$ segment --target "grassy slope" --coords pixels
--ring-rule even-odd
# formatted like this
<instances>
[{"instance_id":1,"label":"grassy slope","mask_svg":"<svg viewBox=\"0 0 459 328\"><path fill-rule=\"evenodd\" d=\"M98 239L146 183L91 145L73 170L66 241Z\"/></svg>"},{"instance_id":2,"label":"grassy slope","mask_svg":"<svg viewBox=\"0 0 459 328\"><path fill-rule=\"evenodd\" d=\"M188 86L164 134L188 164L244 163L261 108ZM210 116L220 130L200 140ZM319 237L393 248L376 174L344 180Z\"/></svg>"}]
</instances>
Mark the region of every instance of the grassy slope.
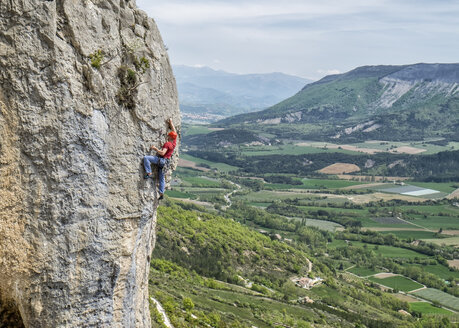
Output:
<instances>
[{"instance_id":1,"label":"grassy slope","mask_svg":"<svg viewBox=\"0 0 459 328\"><path fill-rule=\"evenodd\" d=\"M363 315L366 319L357 320L377 320L389 327L395 327L400 320L396 315L394 309L385 307L381 301L387 297L398 307L403 305L389 296L375 297L376 290L355 286L345 281L334 280L329 271L322 266L313 266L314 274L333 281L316 289L310 293L287 282L287 278L304 271L306 267L306 254L287 245L270 239L233 221L198 211L186 211L172 204L172 207L160 207L158 214L158 231L153 263L155 268L150 279L151 292L159 299L173 319L176 327L189 327L190 316L182 311L184 298L191 298L195 306L193 314L203 321L216 316L227 323L226 327L249 327L253 325L261 327L271 327L275 321L294 326L302 322L298 327L308 327L307 323L323 323L330 327L351 327L355 316ZM212 281L202 276L231 280L235 279L236 273L264 285L264 296L243 288ZM302 295L308 295L317 301L320 311L314 306L305 308L297 304L284 302L288 299L293 300ZM178 263L180 268L167 269L173 264L158 264L159 258ZM340 310L332 308L320 301L322 297L336 307L339 303ZM341 317L340 324L336 326L337 316ZM196 327L206 326L193 321ZM353 292L358 287L358 293Z\"/></svg>"}]
</instances>

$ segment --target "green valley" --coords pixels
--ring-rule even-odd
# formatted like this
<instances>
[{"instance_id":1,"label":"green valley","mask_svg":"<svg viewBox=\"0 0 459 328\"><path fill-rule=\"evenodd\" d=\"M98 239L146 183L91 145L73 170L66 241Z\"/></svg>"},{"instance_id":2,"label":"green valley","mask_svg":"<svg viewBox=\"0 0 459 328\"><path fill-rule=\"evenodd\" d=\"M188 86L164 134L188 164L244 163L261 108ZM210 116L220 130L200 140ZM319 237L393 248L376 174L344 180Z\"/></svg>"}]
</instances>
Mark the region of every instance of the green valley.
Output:
<instances>
[{"instance_id":1,"label":"green valley","mask_svg":"<svg viewBox=\"0 0 459 328\"><path fill-rule=\"evenodd\" d=\"M183 125L179 166L172 176L172 185L158 214L158 239L152 262L151 294L162 304L175 327L458 327L459 318L455 304L459 301L459 156L457 88L449 85L457 67L412 65L363 67L342 75L330 76L307 86L297 95L261 112L232 117L211 125ZM156 311L155 321L159 328L162 316ZM424 70L429 72L424 79L412 79L417 74L424 75ZM405 93L398 92L400 83L405 83Z\"/></svg>"}]
</instances>

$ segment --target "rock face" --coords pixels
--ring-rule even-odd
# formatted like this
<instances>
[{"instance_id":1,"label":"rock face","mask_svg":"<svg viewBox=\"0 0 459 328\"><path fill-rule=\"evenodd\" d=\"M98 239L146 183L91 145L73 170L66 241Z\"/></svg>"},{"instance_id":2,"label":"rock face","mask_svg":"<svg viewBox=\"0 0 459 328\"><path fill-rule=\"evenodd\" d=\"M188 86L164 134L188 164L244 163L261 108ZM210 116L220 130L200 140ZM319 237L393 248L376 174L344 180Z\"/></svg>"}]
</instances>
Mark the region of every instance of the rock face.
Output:
<instances>
[{"instance_id":1,"label":"rock face","mask_svg":"<svg viewBox=\"0 0 459 328\"><path fill-rule=\"evenodd\" d=\"M154 247L157 198L156 186L153 179L144 180L141 160L151 144L163 145L167 131L166 119L172 117L177 128L180 124L176 86L166 51L154 21L136 7L134 0L0 0L0 325L13 326L12 320L27 327L150 327L148 293L149 258Z\"/></svg>"}]
</instances>

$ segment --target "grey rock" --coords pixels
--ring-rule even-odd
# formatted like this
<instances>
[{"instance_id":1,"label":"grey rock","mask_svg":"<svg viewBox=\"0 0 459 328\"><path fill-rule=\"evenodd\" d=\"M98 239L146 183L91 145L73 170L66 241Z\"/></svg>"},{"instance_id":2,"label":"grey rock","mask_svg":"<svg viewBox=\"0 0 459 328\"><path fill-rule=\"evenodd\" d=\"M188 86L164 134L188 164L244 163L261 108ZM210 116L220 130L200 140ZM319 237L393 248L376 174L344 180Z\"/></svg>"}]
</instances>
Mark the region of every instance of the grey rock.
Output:
<instances>
[{"instance_id":1,"label":"grey rock","mask_svg":"<svg viewBox=\"0 0 459 328\"><path fill-rule=\"evenodd\" d=\"M159 146L165 141L167 129L166 119L172 117L177 128L181 127L176 86L165 47L154 21L135 7L135 1L117 0L50 1L34 0L0 0L0 312L20 316L25 327L150 327L148 288L149 260L155 244L156 211L158 204L155 179L144 180L141 160L152 144ZM137 83L129 86L129 97L134 105L129 106L120 96L123 85L119 75L121 65L135 73ZM100 50L104 53L100 68L92 67L90 56ZM144 56L150 66L136 71L134 61ZM177 149L173 157L172 170L176 166L178 154ZM134 32L136 20L140 26Z\"/></svg>"}]
</instances>

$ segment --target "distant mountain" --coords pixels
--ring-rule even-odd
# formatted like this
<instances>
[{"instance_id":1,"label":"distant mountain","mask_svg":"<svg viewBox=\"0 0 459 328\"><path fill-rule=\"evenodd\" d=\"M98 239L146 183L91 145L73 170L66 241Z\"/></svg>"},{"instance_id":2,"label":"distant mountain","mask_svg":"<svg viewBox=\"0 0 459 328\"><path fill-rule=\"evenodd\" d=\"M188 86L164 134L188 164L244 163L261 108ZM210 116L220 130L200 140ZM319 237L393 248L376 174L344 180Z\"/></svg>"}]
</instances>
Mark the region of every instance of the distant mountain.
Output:
<instances>
[{"instance_id":1,"label":"distant mountain","mask_svg":"<svg viewBox=\"0 0 459 328\"><path fill-rule=\"evenodd\" d=\"M332 139L336 141L357 141L369 139L390 140L417 140L428 137L442 137L452 140L459 140L459 64L416 64L399 66L366 66L357 68L347 73L327 76L317 82L306 85L302 90L293 96L263 111L235 116L219 122L219 126L255 125L264 127L264 131L274 128L282 132L284 126L288 126L288 132L280 133L282 137L309 139Z\"/></svg>"},{"instance_id":2,"label":"distant mountain","mask_svg":"<svg viewBox=\"0 0 459 328\"><path fill-rule=\"evenodd\" d=\"M275 104L282 100L295 94L303 88L305 84L312 82L306 79L281 73L259 74L249 74L245 75L213 70L207 67L192 67L179 65L173 67L177 83L181 110L185 120L194 117L206 118L210 121L242 113L246 113L266 108Z\"/></svg>"}]
</instances>

